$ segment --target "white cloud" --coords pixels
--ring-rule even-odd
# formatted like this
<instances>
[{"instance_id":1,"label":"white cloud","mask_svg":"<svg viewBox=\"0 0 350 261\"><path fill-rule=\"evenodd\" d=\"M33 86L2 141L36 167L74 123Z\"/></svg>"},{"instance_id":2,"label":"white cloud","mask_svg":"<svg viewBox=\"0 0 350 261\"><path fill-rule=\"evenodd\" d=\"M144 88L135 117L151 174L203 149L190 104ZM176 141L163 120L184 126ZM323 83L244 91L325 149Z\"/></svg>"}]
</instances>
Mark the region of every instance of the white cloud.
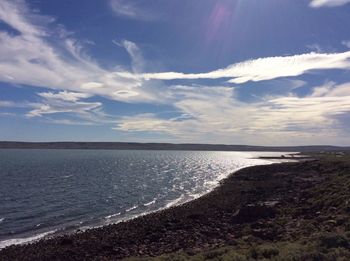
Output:
<instances>
[{"instance_id":1,"label":"white cloud","mask_svg":"<svg viewBox=\"0 0 350 261\"><path fill-rule=\"evenodd\" d=\"M173 135L180 135L179 131L182 124L183 123L171 120L157 118L155 114L142 114L132 117L124 117L124 119L120 120L117 127L113 128L117 130L130 131L135 131L159 133L167 133Z\"/></svg>"},{"instance_id":2,"label":"white cloud","mask_svg":"<svg viewBox=\"0 0 350 261\"><path fill-rule=\"evenodd\" d=\"M19 108L29 111L24 115L29 118L37 117L44 118L43 120L50 123L70 125L90 125L102 123L109 123L107 122L115 123L115 120L108 120L108 116L102 112L102 104L97 102L85 102L81 100L91 97L88 94L63 91L57 93L49 92L37 93L41 100L36 102L21 101L12 101L0 100L0 108ZM66 115L69 114L73 119L66 119L64 118L60 119L47 117L52 114L62 114Z\"/></svg>"},{"instance_id":3,"label":"white cloud","mask_svg":"<svg viewBox=\"0 0 350 261\"><path fill-rule=\"evenodd\" d=\"M350 48L350 40L346 41L342 41L342 44L348 48Z\"/></svg>"},{"instance_id":4,"label":"white cloud","mask_svg":"<svg viewBox=\"0 0 350 261\"><path fill-rule=\"evenodd\" d=\"M312 0L310 3L310 7L314 8L325 7L332 7L341 6L350 3L350 0Z\"/></svg>"},{"instance_id":5,"label":"white cloud","mask_svg":"<svg viewBox=\"0 0 350 261\"><path fill-rule=\"evenodd\" d=\"M14 113L8 112L0 112L0 116L9 116L13 117L14 116L18 116Z\"/></svg>"},{"instance_id":6,"label":"white cloud","mask_svg":"<svg viewBox=\"0 0 350 261\"><path fill-rule=\"evenodd\" d=\"M131 58L132 64L132 69L134 73L139 73L143 71L144 65L144 61L141 50L140 49L135 43L127 40L122 40L120 43L116 41L113 41L113 43L124 48L127 51Z\"/></svg>"},{"instance_id":7,"label":"white cloud","mask_svg":"<svg viewBox=\"0 0 350 261\"><path fill-rule=\"evenodd\" d=\"M51 124L64 125L74 125L89 126L96 125L93 122L89 121L69 120L71 119L54 119L48 118L50 119L44 119L43 121Z\"/></svg>"},{"instance_id":8,"label":"white cloud","mask_svg":"<svg viewBox=\"0 0 350 261\"><path fill-rule=\"evenodd\" d=\"M136 96L138 95L138 93L133 91L127 90L119 90L121 91L116 91L114 94L115 98L116 97L126 98Z\"/></svg>"},{"instance_id":9,"label":"white cloud","mask_svg":"<svg viewBox=\"0 0 350 261\"><path fill-rule=\"evenodd\" d=\"M191 86L185 85L167 86L159 80L188 79L226 79L233 83L245 83L251 81L261 81L300 75L318 70L337 69L350 70L350 52L336 53L310 53L291 56L261 58L233 64L228 67L205 73L188 74L175 72L143 73L144 62L140 49L135 43L125 40L118 44L125 48L131 57L132 71L113 71L105 69L85 53L82 43L75 40L60 27L59 39L52 39L50 18L35 14L21 1L10 1L0 0L0 19L20 33L14 35L0 30L0 81L54 89L56 91L45 91L38 94L41 100L36 103L4 101L0 102L0 107L19 107L29 109L27 117L34 117L58 124L113 124L118 131L164 133L182 142L225 142L230 143L234 142L251 144L292 143L297 139L300 143L304 143L349 138L337 127L339 122L337 116L350 112L350 83L340 85L332 82L314 88L312 93L304 98L293 95L286 96L263 97L259 102L249 103L242 102L237 98L235 88L220 86ZM96 95L119 101L163 103L175 107L178 115L166 118L156 114L142 114L117 118L103 113L101 102L92 102L88 99ZM290 80L287 90L291 91L307 83L296 79ZM72 118L57 118L68 114Z\"/></svg>"},{"instance_id":10,"label":"white cloud","mask_svg":"<svg viewBox=\"0 0 350 261\"><path fill-rule=\"evenodd\" d=\"M87 98L91 97L91 95L86 93L80 93L72 92L62 91L58 93L47 92L39 93L38 95L45 98L50 99L62 100L63 101L75 102L81 99Z\"/></svg>"},{"instance_id":11,"label":"white cloud","mask_svg":"<svg viewBox=\"0 0 350 261\"><path fill-rule=\"evenodd\" d=\"M83 47L76 39L68 38L69 34L60 33L60 39L56 39L59 44L53 46L52 41L47 40L47 31L46 27L50 19L44 18L38 14L33 14L22 1L10 1L2 0L1 5L0 19L7 23L20 32L20 35L12 35L5 32L0 32L0 41L1 45L0 54L0 81L57 89L61 89L73 92L82 92L106 97L110 99L129 102L154 102L163 103L168 99L158 91L162 83L149 80L196 79L211 79L228 78L230 83L244 83L250 81L258 81L269 80L281 77L296 76L315 70L336 69L350 69L350 52L328 54L312 53L290 56L261 58L233 64L225 68L206 73L189 74L174 72L168 72L140 74L144 63L139 47L135 43L125 40L120 43L128 52L132 59L132 67L136 73L124 71L112 71L102 68L83 51ZM44 25L37 25L37 21L45 20ZM65 29L59 27L60 32Z\"/></svg>"},{"instance_id":12,"label":"white cloud","mask_svg":"<svg viewBox=\"0 0 350 261\"><path fill-rule=\"evenodd\" d=\"M155 15L150 11L142 8L138 6L137 1L133 0L110 0L110 5L114 13L118 16L127 18L132 19L140 20L144 20L146 21L155 19Z\"/></svg>"},{"instance_id":13,"label":"white cloud","mask_svg":"<svg viewBox=\"0 0 350 261\"><path fill-rule=\"evenodd\" d=\"M350 97L350 82L346 83L340 84L339 85L334 82L326 82L324 85L316 87L313 90L311 97Z\"/></svg>"},{"instance_id":14,"label":"white cloud","mask_svg":"<svg viewBox=\"0 0 350 261\"><path fill-rule=\"evenodd\" d=\"M88 89L86 90L93 89L102 88L103 86L103 84L102 83L94 82L88 82L81 84L81 88L84 89Z\"/></svg>"},{"instance_id":15,"label":"white cloud","mask_svg":"<svg viewBox=\"0 0 350 261\"><path fill-rule=\"evenodd\" d=\"M327 82L320 86L314 87L312 92L311 97L320 97L325 96L330 93L331 89L337 84L335 82L329 81L331 82Z\"/></svg>"},{"instance_id":16,"label":"white cloud","mask_svg":"<svg viewBox=\"0 0 350 261\"><path fill-rule=\"evenodd\" d=\"M4 100L0 100L0 109L1 107L6 108L30 108L36 105L36 103L31 103L26 101L22 102L14 101Z\"/></svg>"},{"instance_id":17,"label":"white cloud","mask_svg":"<svg viewBox=\"0 0 350 261\"><path fill-rule=\"evenodd\" d=\"M314 70L339 69L350 69L350 51L346 52L340 53L312 53L290 56L284 56L260 58L239 63L233 64L225 68L205 73L188 73L190 74L175 72L147 73L137 76L146 79L172 80L177 79L208 79L231 78L228 82L238 84L245 83L249 81L259 81L270 80L281 77L299 76ZM126 74L122 74L123 76L132 78L132 76Z\"/></svg>"},{"instance_id":18,"label":"white cloud","mask_svg":"<svg viewBox=\"0 0 350 261\"><path fill-rule=\"evenodd\" d=\"M324 52L322 47L318 44L310 44L306 46L306 47L312 51L317 52L315 53L320 53Z\"/></svg>"},{"instance_id":19,"label":"white cloud","mask_svg":"<svg viewBox=\"0 0 350 261\"><path fill-rule=\"evenodd\" d=\"M0 2L0 20L4 21L10 26L15 29L24 34L31 35L39 36L43 36L47 34L43 29L38 26L34 26L28 23L28 21L22 17L23 13L28 13L28 9L23 0L18 0L8 1L4 0ZM51 19L47 17L43 16L36 16L34 15L30 17L34 20L40 20L42 23L45 19L48 23Z\"/></svg>"},{"instance_id":20,"label":"white cloud","mask_svg":"<svg viewBox=\"0 0 350 261\"><path fill-rule=\"evenodd\" d=\"M333 142L337 140L347 141L348 135L338 127L340 123L336 117L350 112L350 83L339 85L331 83L332 89L321 91L316 88L311 94L305 97L299 97L291 95L287 97L267 97L264 101L253 103L244 103L237 99L233 88L224 87L188 86L174 86L170 88L174 95L179 98L174 104L180 113L187 117L165 119L155 114L143 114L125 117L119 120L115 129L128 132L156 132L170 135L173 139L177 138L179 142L193 142L230 143L234 141L247 144L267 144L271 143L294 144L296 140L301 144L309 144Z\"/></svg>"},{"instance_id":21,"label":"white cloud","mask_svg":"<svg viewBox=\"0 0 350 261\"><path fill-rule=\"evenodd\" d=\"M114 72L103 68L84 52L83 46L76 40L69 37L70 33L61 33L65 30L61 27L56 28L50 23L50 19L37 13L33 13L23 1L10 1L2 0L0 3L0 20L4 22L20 33L12 34L0 30L0 73L0 81L56 89L61 89L74 92L84 92L89 94L103 96L115 100L120 100L128 102L139 101L151 101L157 99L157 95L153 96L152 86L146 84L141 90L142 81L138 79L121 77ZM136 60L139 56L137 46L126 40L125 45L134 56L135 68L139 66L140 61L136 62ZM128 91L134 94L128 96L114 95L119 91Z\"/></svg>"},{"instance_id":22,"label":"white cloud","mask_svg":"<svg viewBox=\"0 0 350 261\"><path fill-rule=\"evenodd\" d=\"M15 107L15 102L11 101L8 101L0 100L0 107Z\"/></svg>"},{"instance_id":23,"label":"white cloud","mask_svg":"<svg viewBox=\"0 0 350 261\"><path fill-rule=\"evenodd\" d=\"M27 117L36 117L41 116L46 114L65 113L72 113L80 115L90 113L94 113L94 110L101 108L102 104L99 102L85 102L80 100L83 99L88 98L91 96L88 94L63 91L57 93L47 92L37 94L45 99L41 103L34 104L34 109L27 113Z\"/></svg>"}]
</instances>

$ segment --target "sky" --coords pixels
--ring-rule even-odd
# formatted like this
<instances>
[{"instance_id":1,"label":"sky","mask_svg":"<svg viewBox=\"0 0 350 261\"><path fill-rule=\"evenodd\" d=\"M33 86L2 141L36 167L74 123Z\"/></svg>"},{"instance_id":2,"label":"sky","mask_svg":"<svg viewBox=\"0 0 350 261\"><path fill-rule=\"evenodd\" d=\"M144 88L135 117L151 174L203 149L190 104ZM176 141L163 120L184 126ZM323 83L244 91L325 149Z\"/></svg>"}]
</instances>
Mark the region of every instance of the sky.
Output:
<instances>
[{"instance_id":1,"label":"sky","mask_svg":"<svg viewBox=\"0 0 350 261\"><path fill-rule=\"evenodd\" d=\"M350 145L350 0L188 0L184 1L170 0L0 0L0 140L15 141L119 141L267 145Z\"/></svg>"}]
</instances>

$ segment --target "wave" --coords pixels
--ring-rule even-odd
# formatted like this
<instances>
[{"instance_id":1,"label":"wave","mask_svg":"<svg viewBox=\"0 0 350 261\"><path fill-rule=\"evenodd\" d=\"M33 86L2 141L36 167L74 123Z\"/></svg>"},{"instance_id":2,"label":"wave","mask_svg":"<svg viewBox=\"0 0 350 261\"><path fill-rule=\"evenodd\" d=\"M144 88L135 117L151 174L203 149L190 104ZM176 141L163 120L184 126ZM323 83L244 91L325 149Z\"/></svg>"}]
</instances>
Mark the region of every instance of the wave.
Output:
<instances>
[{"instance_id":1,"label":"wave","mask_svg":"<svg viewBox=\"0 0 350 261\"><path fill-rule=\"evenodd\" d=\"M183 201L185 198L185 194L182 194L181 196L176 199L169 202L165 205L165 208L169 208L173 206L177 205L181 203L185 203Z\"/></svg>"},{"instance_id":2,"label":"wave","mask_svg":"<svg viewBox=\"0 0 350 261\"><path fill-rule=\"evenodd\" d=\"M129 212L137 208L139 206L135 205L134 206L125 210L127 212Z\"/></svg>"},{"instance_id":3,"label":"wave","mask_svg":"<svg viewBox=\"0 0 350 261\"><path fill-rule=\"evenodd\" d=\"M6 219L4 218L0 218L0 223L4 221Z\"/></svg>"},{"instance_id":4,"label":"wave","mask_svg":"<svg viewBox=\"0 0 350 261\"><path fill-rule=\"evenodd\" d=\"M2 241L0 241L0 249L4 248L11 245L15 245L27 243L31 242L36 241L45 237L51 234L53 234L58 230L52 230L54 231L50 231L35 235L30 237L24 238L15 238Z\"/></svg>"},{"instance_id":5,"label":"wave","mask_svg":"<svg viewBox=\"0 0 350 261\"><path fill-rule=\"evenodd\" d=\"M146 203L142 204L145 206L148 206L153 204L157 201L156 200L155 198L153 201Z\"/></svg>"},{"instance_id":6,"label":"wave","mask_svg":"<svg viewBox=\"0 0 350 261\"><path fill-rule=\"evenodd\" d=\"M117 216L121 215L121 214L119 211L118 213L106 216L105 219L110 219Z\"/></svg>"}]
</instances>

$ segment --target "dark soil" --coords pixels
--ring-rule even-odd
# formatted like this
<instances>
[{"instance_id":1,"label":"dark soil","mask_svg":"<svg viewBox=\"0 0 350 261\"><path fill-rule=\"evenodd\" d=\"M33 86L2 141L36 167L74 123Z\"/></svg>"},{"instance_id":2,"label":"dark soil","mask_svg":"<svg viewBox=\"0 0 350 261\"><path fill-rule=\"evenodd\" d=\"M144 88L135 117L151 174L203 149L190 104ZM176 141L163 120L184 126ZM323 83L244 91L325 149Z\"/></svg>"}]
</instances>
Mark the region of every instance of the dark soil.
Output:
<instances>
[{"instance_id":1,"label":"dark soil","mask_svg":"<svg viewBox=\"0 0 350 261\"><path fill-rule=\"evenodd\" d=\"M238 171L222 182L221 186L212 192L194 201L178 206L122 223L107 226L73 234L40 241L29 245L11 246L6 248L0 252L0 260L114 260L134 256L154 256L181 251L190 256L211 249L227 246L243 248L266 242L293 242L305 238L309 238L320 233L328 233L349 234L350 226L350 164L340 161L313 160L305 162L277 164L251 167ZM326 237L319 243L326 248L340 247L344 249L349 249L349 240L346 236L335 239L330 239Z\"/></svg>"}]
</instances>

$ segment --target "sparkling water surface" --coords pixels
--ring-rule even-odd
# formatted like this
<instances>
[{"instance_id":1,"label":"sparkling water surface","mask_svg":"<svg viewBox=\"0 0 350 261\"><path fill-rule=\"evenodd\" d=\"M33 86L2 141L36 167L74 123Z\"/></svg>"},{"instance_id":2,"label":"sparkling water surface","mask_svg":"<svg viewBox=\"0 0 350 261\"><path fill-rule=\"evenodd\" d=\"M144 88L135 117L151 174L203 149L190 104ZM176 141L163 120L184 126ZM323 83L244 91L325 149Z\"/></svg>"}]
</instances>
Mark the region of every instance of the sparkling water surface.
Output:
<instances>
[{"instance_id":1,"label":"sparkling water surface","mask_svg":"<svg viewBox=\"0 0 350 261\"><path fill-rule=\"evenodd\" d=\"M259 156L278 156L284 153L262 152L225 152L191 151L103 150L42 150L0 149L0 248L12 244L27 242L50 234L102 225L117 222L174 205L180 204L205 194L217 186L218 182L229 174L243 167L261 164L269 164L271 161L255 159Z\"/></svg>"}]
</instances>

